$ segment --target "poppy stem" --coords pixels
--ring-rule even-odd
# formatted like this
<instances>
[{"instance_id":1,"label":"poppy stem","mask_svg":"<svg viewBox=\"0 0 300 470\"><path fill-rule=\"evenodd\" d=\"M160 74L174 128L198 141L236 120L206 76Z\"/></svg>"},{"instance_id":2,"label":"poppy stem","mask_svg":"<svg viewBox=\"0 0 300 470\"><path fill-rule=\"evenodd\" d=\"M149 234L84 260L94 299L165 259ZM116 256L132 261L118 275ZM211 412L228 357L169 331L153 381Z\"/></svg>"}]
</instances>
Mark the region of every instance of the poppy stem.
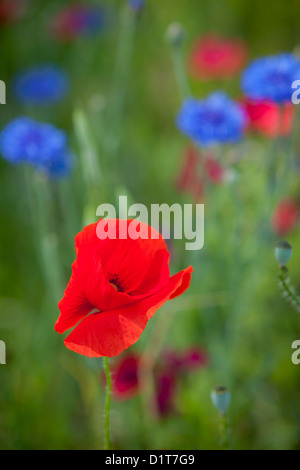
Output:
<instances>
[{"instance_id":1,"label":"poppy stem","mask_svg":"<svg viewBox=\"0 0 300 470\"><path fill-rule=\"evenodd\" d=\"M220 427L221 445L221 449L224 450L229 450L229 426L228 419L225 413L220 413Z\"/></svg>"},{"instance_id":2,"label":"poppy stem","mask_svg":"<svg viewBox=\"0 0 300 470\"><path fill-rule=\"evenodd\" d=\"M108 359L107 357L104 357L104 369L106 377L106 394L105 398L104 417L104 432L105 446L105 450L110 450L111 446L110 445L110 413L111 397L111 393L112 385L111 376Z\"/></svg>"},{"instance_id":3,"label":"poppy stem","mask_svg":"<svg viewBox=\"0 0 300 470\"><path fill-rule=\"evenodd\" d=\"M299 313L300 311L300 299L295 292L295 291L294 287L290 285L290 282L288 276L288 270L285 266L281 266L283 267L280 267L278 276L279 282L279 286L286 301L291 304L295 311Z\"/></svg>"},{"instance_id":4,"label":"poppy stem","mask_svg":"<svg viewBox=\"0 0 300 470\"><path fill-rule=\"evenodd\" d=\"M186 69L185 62L182 49L182 41L176 41L176 40L171 43L171 54L173 63L173 67L177 84L181 99L183 100L191 96L191 91Z\"/></svg>"}]
</instances>

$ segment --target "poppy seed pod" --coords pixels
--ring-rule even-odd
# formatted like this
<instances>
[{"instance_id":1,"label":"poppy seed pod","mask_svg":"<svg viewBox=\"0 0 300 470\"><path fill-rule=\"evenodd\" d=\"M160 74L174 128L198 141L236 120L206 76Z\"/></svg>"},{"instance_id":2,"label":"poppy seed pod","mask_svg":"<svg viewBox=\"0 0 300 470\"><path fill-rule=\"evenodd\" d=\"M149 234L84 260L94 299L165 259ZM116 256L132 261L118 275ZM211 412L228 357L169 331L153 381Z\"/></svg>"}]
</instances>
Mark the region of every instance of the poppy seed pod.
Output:
<instances>
[{"instance_id":1,"label":"poppy seed pod","mask_svg":"<svg viewBox=\"0 0 300 470\"><path fill-rule=\"evenodd\" d=\"M211 399L213 404L220 413L225 414L227 411L229 407L231 399L231 395L227 388L223 386L217 386L212 390L211 395Z\"/></svg>"},{"instance_id":2,"label":"poppy seed pod","mask_svg":"<svg viewBox=\"0 0 300 470\"><path fill-rule=\"evenodd\" d=\"M284 241L280 241L276 246L275 251L275 256L280 266L285 266L290 259L292 255L292 247L288 242Z\"/></svg>"},{"instance_id":3,"label":"poppy seed pod","mask_svg":"<svg viewBox=\"0 0 300 470\"><path fill-rule=\"evenodd\" d=\"M173 46L181 46L184 40L184 30L181 24L177 22L173 22L175 23L171 23L167 29L166 34L166 40Z\"/></svg>"}]
</instances>

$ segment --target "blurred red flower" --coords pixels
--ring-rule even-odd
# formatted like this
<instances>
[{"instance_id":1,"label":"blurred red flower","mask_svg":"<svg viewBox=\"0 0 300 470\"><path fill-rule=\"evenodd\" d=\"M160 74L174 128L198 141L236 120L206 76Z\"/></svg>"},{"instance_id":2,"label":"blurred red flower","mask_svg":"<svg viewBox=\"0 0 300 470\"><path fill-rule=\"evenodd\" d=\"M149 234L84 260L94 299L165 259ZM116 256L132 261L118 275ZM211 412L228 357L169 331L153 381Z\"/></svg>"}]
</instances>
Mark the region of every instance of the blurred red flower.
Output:
<instances>
[{"instance_id":1,"label":"blurred red flower","mask_svg":"<svg viewBox=\"0 0 300 470\"><path fill-rule=\"evenodd\" d=\"M192 371L192 370L206 366L208 362L208 358L207 354L204 350L194 347L184 352L181 357L181 366L184 371Z\"/></svg>"},{"instance_id":2,"label":"blurred red flower","mask_svg":"<svg viewBox=\"0 0 300 470\"><path fill-rule=\"evenodd\" d=\"M25 5L27 0L0 0L0 24L6 24L12 23L20 19L22 16L25 10Z\"/></svg>"},{"instance_id":3,"label":"blurred red flower","mask_svg":"<svg viewBox=\"0 0 300 470\"><path fill-rule=\"evenodd\" d=\"M200 153L196 150L194 146L190 145L185 150L183 154L182 160L182 164L175 182L175 185L178 191L182 192L186 192L192 195L193 199L196 201L200 200L203 195L204 190L204 186L203 175L199 176Z\"/></svg>"},{"instance_id":4,"label":"blurred red flower","mask_svg":"<svg viewBox=\"0 0 300 470\"><path fill-rule=\"evenodd\" d=\"M261 101L245 100L243 105L248 117L249 129L260 132L262 134L269 137L273 137L279 135L285 136L290 134L292 130L293 119L295 114L295 106L291 103L286 103L283 107L283 112L279 105L270 101Z\"/></svg>"},{"instance_id":5,"label":"blurred red flower","mask_svg":"<svg viewBox=\"0 0 300 470\"><path fill-rule=\"evenodd\" d=\"M203 79L226 79L236 74L241 71L247 61L248 53L245 43L239 39L225 39L215 35L208 35L198 39L192 48L189 60L189 73L196 78Z\"/></svg>"},{"instance_id":6,"label":"blurred red flower","mask_svg":"<svg viewBox=\"0 0 300 470\"><path fill-rule=\"evenodd\" d=\"M178 382L180 378L189 373L206 366L208 362L208 357L206 353L202 348L194 347L184 351L180 352L172 350L165 351L160 362L155 381L156 387L156 402L159 415L164 416L172 412L175 408L175 404L174 404Z\"/></svg>"},{"instance_id":7,"label":"blurred red flower","mask_svg":"<svg viewBox=\"0 0 300 470\"><path fill-rule=\"evenodd\" d=\"M275 209L272 218L272 226L274 231L279 235L283 235L287 234L295 228L299 224L300 208L298 202L292 199L285 199L280 202Z\"/></svg>"},{"instance_id":8,"label":"blurred red flower","mask_svg":"<svg viewBox=\"0 0 300 470\"><path fill-rule=\"evenodd\" d=\"M63 298L59 303L60 315L55 325L55 330L60 333L75 327L65 340L66 347L78 353L91 357L116 356L136 342L144 330L148 321L165 302L182 294L189 286L193 270L191 266L170 277L169 264L169 254L166 244L161 235L147 225L135 220L112 220L116 227L116 238L99 239L96 232L98 224L107 224L107 220L103 219L86 227L75 238L75 248L77 256L72 266L72 275ZM130 235L134 227L134 231L143 231L147 238L132 239ZM157 238L151 237L154 232Z\"/></svg>"},{"instance_id":9,"label":"blurred red flower","mask_svg":"<svg viewBox=\"0 0 300 470\"><path fill-rule=\"evenodd\" d=\"M160 416L164 416L175 410L175 398L179 379L186 374L206 366L208 362L208 357L206 353L202 348L194 347L181 352L173 350L163 351L157 365L153 371L153 382L155 390L155 401L156 411ZM112 370L112 378L114 398L118 400L124 400L132 398L138 394L140 390L139 368L141 367L141 358L136 354L126 354L115 363Z\"/></svg>"},{"instance_id":10,"label":"blurred red flower","mask_svg":"<svg viewBox=\"0 0 300 470\"><path fill-rule=\"evenodd\" d=\"M210 181L216 184L220 184L224 182L225 176L225 170L213 156L214 155L210 155L206 158L205 167L207 176Z\"/></svg>"},{"instance_id":11,"label":"blurred red flower","mask_svg":"<svg viewBox=\"0 0 300 470\"><path fill-rule=\"evenodd\" d=\"M96 32L103 29L105 20L103 10L93 5L88 6L83 3L72 3L74 4L67 5L56 14L51 21L50 26L50 33L55 39L66 42L72 41L79 36L89 33Z\"/></svg>"},{"instance_id":12,"label":"blurred red flower","mask_svg":"<svg viewBox=\"0 0 300 470\"><path fill-rule=\"evenodd\" d=\"M174 409L174 400L176 389L176 376L172 373L166 370L158 375L156 379L156 401L157 411L160 416L164 416L171 413Z\"/></svg>"},{"instance_id":13,"label":"blurred red flower","mask_svg":"<svg viewBox=\"0 0 300 470\"><path fill-rule=\"evenodd\" d=\"M204 195L204 191L206 182L209 181L215 184L220 184L224 182L225 178L225 170L211 153L205 157L204 166L202 162L204 157L201 154L192 144L186 148L183 154L183 162L175 182L176 189L181 192L185 192L190 194L197 203Z\"/></svg>"},{"instance_id":14,"label":"blurred red flower","mask_svg":"<svg viewBox=\"0 0 300 470\"><path fill-rule=\"evenodd\" d=\"M181 372L189 372L195 369L203 367L208 364L208 358L206 352L198 347L193 347L182 352L172 351L174 350L165 351L162 358L162 362L166 367L170 371L178 373Z\"/></svg>"},{"instance_id":15,"label":"blurred red flower","mask_svg":"<svg viewBox=\"0 0 300 470\"><path fill-rule=\"evenodd\" d=\"M138 387L139 383L138 378L138 368L139 364L137 355L131 354L123 358L114 366L113 373L113 393L116 399L126 399L130 398L135 395L138 391Z\"/></svg>"}]
</instances>

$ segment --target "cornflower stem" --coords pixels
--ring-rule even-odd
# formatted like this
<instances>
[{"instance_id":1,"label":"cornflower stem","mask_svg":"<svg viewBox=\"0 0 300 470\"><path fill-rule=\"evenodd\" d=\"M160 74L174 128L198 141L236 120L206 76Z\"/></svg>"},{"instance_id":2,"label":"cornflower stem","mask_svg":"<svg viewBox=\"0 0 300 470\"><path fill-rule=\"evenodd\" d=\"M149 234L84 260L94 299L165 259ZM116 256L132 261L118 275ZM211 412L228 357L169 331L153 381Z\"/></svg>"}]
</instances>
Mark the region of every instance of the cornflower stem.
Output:
<instances>
[{"instance_id":1,"label":"cornflower stem","mask_svg":"<svg viewBox=\"0 0 300 470\"><path fill-rule=\"evenodd\" d=\"M137 23L137 15L133 14L131 10L126 6L122 13L120 29L120 33L114 75L112 82L111 97L108 107L107 114L107 127L108 133L106 143L106 150L111 155L115 155L117 152L120 144L124 107L129 79L131 66L135 32Z\"/></svg>"},{"instance_id":2,"label":"cornflower stem","mask_svg":"<svg viewBox=\"0 0 300 470\"><path fill-rule=\"evenodd\" d=\"M95 142L95 138L90 125L87 114L80 108L76 108L73 114L73 122L75 134L79 150L79 154L86 186L88 188L90 199L95 203L99 198L100 194L100 190L105 190L105 183L106 179L103 174L102 167L100 164L98 156L98 150Z\"/></svg>"},{"instance_id":3,"label":"cornflower stem","mask_svg":"<svg viewBox=\"0 0 300 470\"><path fill-rule=\"evenodd\" d=\"M31 193L31 201L30 209L32 213L32 220L36 238L37 248L39 252L41 263L41 267L48 287L48 291L52 301L56 304L61 292L63 284L63 275L60 258L58 237L56 231L53 227L55 226L54 221L54 214L53 199L48 178L35 172L26 172L27 180L27 185L31 185L28 189Z\"/></svg>"},{"instance_id":4,"label":"cornflower stem","mask_svg":"<svg viewBox=\"0 0 300 470\"><path fill-rule=\"evenodd\" d=\"M279 137L275 137L271 142L267 161L268 169L268 192L270 204L272 204L272 202L274 198L275 189L276 185L276 159L277 151L278 147Z\"/></svg>"},{"instance_id":5,"label":"cornflower stem","mask_svg":"<svg viewBox=\"0 0 300 470\"><path fill-rule=\"evenodd\" d=\"M224 450L229 450L229 424L228 419L226 413L220 413L220 429L221 449Z\"/></svg>"},{"instance_id":6,"label":"cornflower stem","mask_svg":"<svg viewBox=\"0 0 300 470\"><path fill-rule=\"evenodd\" d=\"M59 181L55 186L55 190L57 190L58 196L58 201L60 208L60 210L64 220L65 233L66 239L68 242L68 248L69 246L69 241L73 240L80 227L80 221L75 199L74 197L72 184L71 179L67 179L64 181ZM73 246L72 248L72 256L73 254Z\"/></svg>"},{"instance_id":7,"label":"cornflower stem","mask_svg":"<svg viewBox=\"0 0 300 470\"><path fill-rule=\"evenodd\" d=\"M104 368L106 379L106 393L105 397L104 416L104 438L105 450L110 450L111 448L110 437L110 416L111 396L112 384L108 358L104 356Z\"/></svg>"},{"instance_id":8,"label":"cornflower stem","mask_svg":"<svg viewBox=\"0 0 300 470\"><path fill-rule=\"evenodd\" d=\"M286 166L289 171L288 177L289 181L292 176L293 176L297 166L296 161L296 157L297 153L296 148L298 140L299 129L300 115L300 105L296 105L296 109L293 123L292 127L292 131L291 135L288 140L289 141L288 158L288 163Z\"/></svg>"},{"instance_id":9,"label":"cornflower stem","mask_svg":"<svg viewBox=\"0 0 300 470\"><path fill-rule=\"evenodd\" d=\"M295 293L294 288L290 285L288 277L288 269L284 266L280 266L279 271L278 277L279 279L279 285L283 293L283 295L286 299L293 307L296 311L296 312L300 313L300 299Z\"/></svg>"},{"instance_id":10,"label":"cornflower stem","mask_svg":"<svg viewBox=\"0 0 300 470\"><path fill-rule=\"evenodd\" d=\"M185 99L191 96L190 86L186 71L183 54L182 46L178 44L171 45L171 51L174 70L175 75L178 88L180 93L181 99Z\"/></svg>"}]
</instances>

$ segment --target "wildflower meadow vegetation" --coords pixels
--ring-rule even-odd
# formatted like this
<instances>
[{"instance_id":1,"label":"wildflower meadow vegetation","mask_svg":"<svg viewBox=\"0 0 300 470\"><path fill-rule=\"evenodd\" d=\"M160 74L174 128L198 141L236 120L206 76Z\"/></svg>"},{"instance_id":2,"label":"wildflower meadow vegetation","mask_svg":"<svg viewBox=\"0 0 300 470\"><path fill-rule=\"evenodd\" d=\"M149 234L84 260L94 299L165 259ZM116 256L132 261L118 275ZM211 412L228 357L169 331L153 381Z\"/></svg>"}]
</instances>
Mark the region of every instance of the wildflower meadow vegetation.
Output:
<instances>
[{"instance_id":1,"label":"wildflower meadow vegetation","mask_svg":"<svg viewBox=\"0 0 300 470\"><path fill-rule=\"evenodd\" d=\"M0 449L141 450L300 450L300 237L300 161L300 7L298 1L273 0L272 6L258 0L191 1L167 0L92 0L83 2L27 0L0 0L1 80L0 120L1 248L0 281ZM152 216L159 210L158 228Z\"/></svg>"}]
</instances>

